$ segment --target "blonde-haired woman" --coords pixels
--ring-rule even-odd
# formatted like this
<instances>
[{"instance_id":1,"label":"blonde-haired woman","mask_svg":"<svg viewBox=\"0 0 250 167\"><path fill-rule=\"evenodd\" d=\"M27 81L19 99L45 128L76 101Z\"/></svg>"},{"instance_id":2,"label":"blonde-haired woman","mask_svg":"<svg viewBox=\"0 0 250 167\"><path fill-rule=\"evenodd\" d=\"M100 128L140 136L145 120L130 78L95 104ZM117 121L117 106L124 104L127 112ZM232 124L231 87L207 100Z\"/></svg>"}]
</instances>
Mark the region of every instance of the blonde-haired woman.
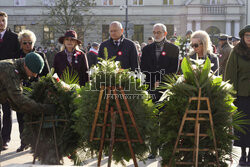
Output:
<instances>
[{"instance_id":1,"label":"blonde-haired woman","mask_svg":"<svg viewBox=\"0 0 250 167\"><path fill-rule=\"evenodd\" d=\"M190 38L191 44L189 45L193 48L190 50L189 57L192 59L198 60L199 59L204 59L204 60L208 57L213 65L211 68L212 71L215 72L215 75L219 75L219 68L218 63L219 65L219 60L217 56L213 53L213 50L212 43L209 36L207 32L200 30L199 31L195 31L191 36L191 40Z\"/></svg>"},{"instance_id":2,"label":"blonde-haired woman","mask_svg":"<svg viewBox=\"0 0 250 167\"><path fill-rule=\"evenodd\" d=\"M62 44L61 51L55 55L53 65L54 69L55 67L55 71L61 79L63 72L67 69L65 68L69 68L70 73L72 72L77 74L79 78L79 82L80 86L86 85L84 84L89 81L89 76L87 72L89 70L86 56L79 48L80 43L81 45L81 41L77 39L77 35L75 31L71 30L68 30L65 34L64 36L60 37L58 41Z\"/></svg>"}]
</instances>

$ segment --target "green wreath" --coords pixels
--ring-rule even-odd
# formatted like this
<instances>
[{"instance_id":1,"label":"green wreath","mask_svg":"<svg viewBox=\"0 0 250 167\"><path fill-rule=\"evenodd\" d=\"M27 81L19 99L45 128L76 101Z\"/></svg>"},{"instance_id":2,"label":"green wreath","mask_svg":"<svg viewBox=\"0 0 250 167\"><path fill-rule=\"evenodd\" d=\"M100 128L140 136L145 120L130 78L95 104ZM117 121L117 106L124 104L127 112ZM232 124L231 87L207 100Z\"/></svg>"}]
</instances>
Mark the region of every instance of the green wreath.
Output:
<instances>
[{"instance_id":1,"label":"green wreath","mask_svg":"<svg viewBox=\"0 0 250 167\"><path fill-rule=\"evenodd\" d=\"M237 108L233 105L234 97L233 99L234 91L231 85L225 82L223 82L221 77L216 77L216 78L209 73L211 68L210 61L208 57L205 63L197 61L194 70L189 59L184 58L181 67L184 75L165 78L168 82L160 88L166 90L161 99L161 104L158 105L158 109L162 111L160 117L160 122L161 126L160 131L160 143L161 145L160 154L162 158L162 164L168 164L171 158L173 158L172 162L173 166L175 166L175 161L191 161L193 156L193 152L177 152L174 157L172 155L181 122L186 109L189 103L189 97L197 97L199 88L201 88L201 97L209 97L213 119L215 135L217 143L220 167L227 166L226 162L229 158L232 152L232 140L236 138L232 134L232 127L242 131L242 129L238 124L246 124L246 121L240 119L242 118L242 114L236 111ZM205 121L201 125L201 132L209 134L209 137L200 139L199 148L213 148L212 132L211 131L209 121ZM216 162L215 155L207 152L199 152L199 162L202 162L202 166L209 166L207 162ZM190 137L184 137L181 141L181 148L194 148L194 138ZM188 126L183 127L185 132L194 133L194 122L192 125L191 121L188 121ZM197 103L191 103L190 108L195 110L197 107ZM201 103L201 109L208 109L205 104Z\"/></svg>"},{"instance_id":2,"label":"green wreath","mask_svg":"<svg viewBox=\"0 0 250 167\"><path fill-rule=\"evenodd\" d=\"M32 88L26 88L29 92L30 98L34 99L36 102L43 103L56 104L56 110L54 114L45 114L44 118L45 122L43 124L39 140L38 148L37 149L36 154L34 154L37 139L39 130L40 123L30 124L33 122L41 121L42 117L41 114L35 115L25 114L24 119L24 130L22 136L24 143L29 144L34 155L40 160L41 164L59 164L63 163L63 156L68 156L74 153L78 145L79 138L78 134L73 131L72 127L74 123L72 120L72 113L77 109L73 102L76 96L76 92L72 89L66 88L61 84L63 82L57 82L50 74L46 77L42 77L38 82L32 84ZM59 121L55 122L55 127L57 143L58 153L60 162L58 163L57 159L54 139L53 132L53 127L51 122L46 122L46 120L56 120L54 119L66 120L64 121Z\"/></svg>"},{"instance_id":3,"label":"green wreath","mask_svg":"<svg viewBox=\"0 0 250 167\"><path fill-rule=\"evenodd\" d=\"M147 142L153 127L153 114L152 110L153 104L151 100L148 100L148 96L146 92L146 87L142 85L140 80L133 77L136 74L127 70L120 69L119 63L114 61L114 59L104 60L100 60L100 62L90 70L92 82L81 88L79 93L80 97L76 99L76 103L79 109L75 113L75 124L74 129L81 137L81 147L82 155L78 155L84 160L94 154L98 154L100 145L100 141L94 141L90 142L90 136L96 108L98 100L100 88L102 86L114 86L118 87L122 86L126 90L125 94L132 97L128 97L128 102L133 113L137 127L143 140L143 144L138 143L136 142L131 144L136 157L140 160L144 159L149 149ZM115 142L112 159L123 164L131 159L130 151L127 142ZM130 139L137 139L137 135L135 129L129 126L132 122L127 114L124 114L124 119L126 123ZM121 138L126 139L125 134L122 128L116 128L115 133L115 138ZM108 155L110 141L105 141L103 151L104 155ZM97 126L94 136L96 138L100 138L102 133L102 128ZM114 106L114 111L118 111L116 106L115 99L110 99L110 106ZM106 99L103 95L101 106L101 110L105 110ZM106 129L105 138L110 138L111 128L107 127ZM99 124L103 123L104 114L99 113L98 122ZM127 109L123 100L119 99L123 111ZM116 116L116 124L121 124L119 117L119 113ZM110 113L107 120L109 125L111 123ZM120 92L118 92L119 96Z\"/></svg>"}]
</instances>

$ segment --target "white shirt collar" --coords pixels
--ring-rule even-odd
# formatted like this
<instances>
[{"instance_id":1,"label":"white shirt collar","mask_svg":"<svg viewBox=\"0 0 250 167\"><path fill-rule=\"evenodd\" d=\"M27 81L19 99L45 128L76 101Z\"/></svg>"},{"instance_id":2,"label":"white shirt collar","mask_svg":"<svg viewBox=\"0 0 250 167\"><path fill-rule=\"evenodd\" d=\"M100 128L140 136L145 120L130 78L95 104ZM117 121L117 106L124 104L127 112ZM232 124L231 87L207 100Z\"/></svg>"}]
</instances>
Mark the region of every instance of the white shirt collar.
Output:
<instances>
[{"instance_id":1,"label":"white shirt collar","mask_svg":"<svg viewBox=\"0 0 250 167\"><path fill-rule=\"evenodd\" d=\"M1 34L1 38L2 40L6 31L6 29L0 33Z\"/></svg>"}]
</instances>

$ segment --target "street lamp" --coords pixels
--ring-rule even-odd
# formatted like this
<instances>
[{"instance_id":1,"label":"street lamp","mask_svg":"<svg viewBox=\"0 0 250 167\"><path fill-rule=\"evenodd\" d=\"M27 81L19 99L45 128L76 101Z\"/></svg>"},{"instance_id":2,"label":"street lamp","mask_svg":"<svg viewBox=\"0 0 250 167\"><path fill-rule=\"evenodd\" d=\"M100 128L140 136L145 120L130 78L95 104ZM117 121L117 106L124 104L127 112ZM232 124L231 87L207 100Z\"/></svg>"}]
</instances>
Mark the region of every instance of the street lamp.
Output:
<instances>
[{"instance_id":1,"label":"street lamp","mask_svg":"<svg viewBox=\"0 0 250 167\"><path fill-rule=\"evenodd\" d=\"M121 6L120 5L120 10L124 9L125 7L125 37L128 38L128 0L126 0L126 4Z\"/></svg>"}]
</instances>

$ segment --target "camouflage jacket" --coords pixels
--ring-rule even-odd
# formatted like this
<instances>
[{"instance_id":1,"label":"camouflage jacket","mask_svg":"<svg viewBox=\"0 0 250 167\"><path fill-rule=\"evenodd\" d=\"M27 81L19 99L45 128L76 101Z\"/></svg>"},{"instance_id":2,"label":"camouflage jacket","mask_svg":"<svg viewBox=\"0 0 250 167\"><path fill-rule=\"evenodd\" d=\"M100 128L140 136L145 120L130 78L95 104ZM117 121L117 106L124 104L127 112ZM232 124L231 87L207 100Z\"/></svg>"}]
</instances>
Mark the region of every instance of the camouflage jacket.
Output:
<instances>
[{"instance_id":1,"label":"camouflage jacket","mask_svg":"<svg viewBox=\"0 0 250 167\"><path fill-rule=\"evenodd\" d=\"M0 104L2 104L7 101L10 103L12 109L13 109L18 112L30 112L28 113L35 112L43 112L46 108L46 104L40 104L29 98L23 94L22 82L24 79L28 79L24 67L24 60L23 58L21 59L9 59L0 61Z\"/></svg>"}]
</instances>

